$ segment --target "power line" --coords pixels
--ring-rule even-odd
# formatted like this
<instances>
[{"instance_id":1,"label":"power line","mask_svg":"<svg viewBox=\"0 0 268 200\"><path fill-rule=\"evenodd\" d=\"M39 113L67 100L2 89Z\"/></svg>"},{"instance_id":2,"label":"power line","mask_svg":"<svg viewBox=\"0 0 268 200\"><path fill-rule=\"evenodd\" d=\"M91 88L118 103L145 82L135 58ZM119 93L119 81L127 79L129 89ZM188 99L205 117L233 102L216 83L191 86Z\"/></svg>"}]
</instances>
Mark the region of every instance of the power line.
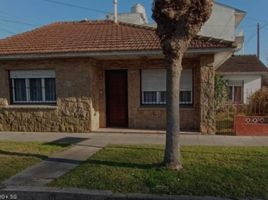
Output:
<instances>
[{"instance_id":1,"label":"power line","mask_svg":"<svg viewBox=\"0 0 268 200\"><path fill-rule=\"evenodd\" d=\"M268 27L268 22L262 26L261 29L264 29L267 25Z\"/></svg>"},{"instance_id":2,"label":"power line","mask_svg":"<svg viewBox=\"0 0 268 200\"><path fill-rule=\"evenodd\" d=\"M4 28L0 28L0 31L5 32L11 34L17 34L14 32Z\"/></svg>"},{"instance_id":3,"label":"power line","mask_svg":"<svg viewBox=\"0 0 268 200\"><path fill-rule=\"evenodd\" d=\"M255 38L257 33L254 31L253 34L252 33L246 42L245 45L247 45L251 40ZM260 27L260 31L261 30L267 27L268 25L268 23L264 24L264 25Z\"/></svg>"},{"instance_id":4,"label":"power line","mask_svg":"<svg viewBox=\"0 0 268 200\"><path fill-rule=\"evenodd\" d=\"M34 27L39 26L34 24L33 24L22 21L14 20L0 18L0 21L12 23L17 24L29 26Z\"/></svg>"},{"instance_id":5,"label":"power line","mask_svg":"<svg viewBox=\"0 0 268 200\"><path fill-rule=\"evenodd\" d=\"M75 8L89 11L94 12L102 13L106 14L109 13L109 12L101 10L91 8L87 7L80 6L73 4L63 2L54 0L42 0L50 3L52 3L65 6Z\"/></svg>"}]
</instances>

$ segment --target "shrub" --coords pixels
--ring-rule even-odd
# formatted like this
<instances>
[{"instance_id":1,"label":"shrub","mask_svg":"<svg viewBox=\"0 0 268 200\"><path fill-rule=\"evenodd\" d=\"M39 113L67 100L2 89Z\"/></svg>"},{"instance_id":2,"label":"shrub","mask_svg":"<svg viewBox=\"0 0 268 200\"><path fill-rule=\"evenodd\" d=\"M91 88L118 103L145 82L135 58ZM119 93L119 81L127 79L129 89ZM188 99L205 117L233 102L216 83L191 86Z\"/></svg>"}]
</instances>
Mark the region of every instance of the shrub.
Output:
<instances>
[{"instance_id":1,"label":"shrub","mask_svg":"<svg viewBox=\"0 0 268 200\"><path fill-rule=\"evenodd\" d=\"M264 87L262 88L253 94L250 98L248 108L248 114L253 115L268 115L268 87Z\"/></svg>"},{"instance_id":2,"label":"shrub","mask_svg":"<svg viewBox=\"0 0 268 200\"><path fill-rule=\"evenodd\" d=\"M227 104L228 96L228 81L223 79L223 76L217 75L215 77L215 108L217 112L222 111L225 109L225 105Z\"/></svg>"}]
</instances>

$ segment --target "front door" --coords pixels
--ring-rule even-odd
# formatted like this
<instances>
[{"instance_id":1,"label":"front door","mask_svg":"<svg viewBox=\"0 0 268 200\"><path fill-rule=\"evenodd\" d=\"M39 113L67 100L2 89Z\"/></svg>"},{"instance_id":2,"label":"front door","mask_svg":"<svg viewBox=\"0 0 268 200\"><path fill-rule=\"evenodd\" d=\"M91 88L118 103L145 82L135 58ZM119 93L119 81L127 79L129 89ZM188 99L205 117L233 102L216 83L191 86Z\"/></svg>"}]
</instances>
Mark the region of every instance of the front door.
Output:
<instances>
[{"instance_id":1,"label":"front door","mask_svg":"<svg viewBox=\"0 0 268 200\"><path fill-rule=\"evenodd\" d=\"M234 89L234 103L237 104L242 104L242 93L243 89L242 86L235 86Z\"/></svg>"},{"instance_id":2,"label":"front door","mask_svg":"<svg viewBox=\"0 0 268 200\"><path fill-rule=\"evenodd\" d=\"M128 127L128 100L127 95L128 97L127 80L127 71L125 70L108 70L110 71L106 71L106 106L107 114L106 112L107 120L107 126L110 127Z\"/></svg>"}]
</instances>

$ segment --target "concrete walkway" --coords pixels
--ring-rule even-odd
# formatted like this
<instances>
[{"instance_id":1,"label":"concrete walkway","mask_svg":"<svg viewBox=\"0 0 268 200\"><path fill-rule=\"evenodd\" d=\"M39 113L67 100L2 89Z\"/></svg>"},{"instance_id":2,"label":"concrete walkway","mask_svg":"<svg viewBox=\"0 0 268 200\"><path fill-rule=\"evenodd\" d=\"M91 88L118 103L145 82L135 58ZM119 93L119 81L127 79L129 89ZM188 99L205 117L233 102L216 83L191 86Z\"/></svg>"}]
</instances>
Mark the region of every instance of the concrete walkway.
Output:
<instances>
[{"instance_id":1,"label":"concrete walkway","mask_svg":"<svg viewBox=\"0 0 268 200\"><path fill-rule=\"evenodd\" d=\"M157 134L149 133L151 134L132 132L131 134L115 133L104 133L102 132L86 134L47 133L26 133L4 132L0 132L0 141L19 141L23 142L27 141L50 142L56 142L60 143L69 142L74 142L71 148L56 154L43 161L38 164L31 167L12 177L3 183L6 186L43 186L63 175L72 169L78 166L81 162L86 160L91 156L108 144L164 144L165 140L165 134ZM180 141L182 145L198 145L221 146L268 146L268 137L248 137L226 136L205 136L194 134L186 135L180 135Z\"/></svg>"},{"instance_id":2,"label":"concrete walkway","mask_svg":"<svg viewBox=\"0 0 268 200\"><path fill-rule=\"evenodd\" d=\"M8 187L13 186L44 186L68 172L78 166L82 162L88 159L88 158L107 145L107 143L100 141L87 139L72 145L72 147L64 151L60 152L37 164L31 167L30 167L5 181L2 184ZM71 136L67 138L63 139L66 143L67 140L71 141L72 140ZM73 138L73 141L77 141L77 138Z\"/></svg>"},{"instance_id":3,"label":"concrete walkway","mask_svg":"<svg viewBox=\"0 0 268 200\"><path fill-rule=\"evenodd\" d=\"M155 132L150 132L150 134L134 132L131 132L127 134L123 133L109 132L109 129L107 133L102 131L100 132L86 134L80 133L82 134L76 133L71 134L65 133L26 133L4 132L0 132L0 140L15 141L19 141L23 142L28 141L49 142L57 140L64 138L91 139L89 140L99 141L103 143L110 144L165 144L165 134L152 134ZM205 136L197 134L184 134L180 136L180 141L182 145L199 145L222 146L268 146L268 136Z\"/></svg>"}]
</instances>

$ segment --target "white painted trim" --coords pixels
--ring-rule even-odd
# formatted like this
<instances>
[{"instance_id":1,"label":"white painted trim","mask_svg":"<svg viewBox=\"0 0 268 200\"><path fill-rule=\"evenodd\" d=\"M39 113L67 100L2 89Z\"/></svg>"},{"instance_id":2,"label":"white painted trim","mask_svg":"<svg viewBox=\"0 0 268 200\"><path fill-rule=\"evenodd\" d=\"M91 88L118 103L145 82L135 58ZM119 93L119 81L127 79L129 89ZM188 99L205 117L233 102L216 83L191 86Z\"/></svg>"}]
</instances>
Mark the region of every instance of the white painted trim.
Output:
<instances>
[{"instance_id":1,"label":"white painted trim","mask_svg":"<svg viewBox=\"0 0 268 200\"><path fill-rule=\"evenodd\" d=\"M14 79L15 78L27 78L25 79L30 78L55 78L55 71L53 70L13 70L11 71L10 72L10 78Z\"/></svg>"},{"instance_id":2,"label":"white painted trim","mask_svg":"<svg viewBox=\"0 0 268 200\"><path fill-rule=\"evenodd\" d=\"M12 91L12 99L14 103L15 101L15 88L14 90L15 84L14 79L10 79L13 80L11 82L12 86L11 84L12 89L11 87Z\"/></svg>"},{"instance_id":3,"label":"white painted trim","mask_svg":"<svg viewBox=\"0 0 268 200\"><path fill-rule=\"evenodd\" d=\"M144 105L159 105L166 104L166 102L161 102L160 99L160 93L162 92L166 92L166 70L164 69L144 69L142 70L141 71L141 83L142 103ZM189 105L193 103L193 90L194 92L192 76L193 78L193 70L191 69L183 69L182 72L181 77L180 92L190 92L191 94L191 100L189 101L180 102L180 104L185 105ZM156 95L156 102L147 102L145 101L144 92L154 92ZM183 82L183 78L185 75L186 79L190 79L191 80L189 84L189 86L187 82Z\"/></svg>"},{"instance_id":4,"label":"white painted trim","mask_svg":"<svg viewBox=\"0 0 268 200\"><path fill-rule=\"evenodd\" d=\"M46 78L51 78L55 79L55 71L53 70L13 70L15 71L10 71L10 77L12 84L13 103L25 104L24 103L30 104L41 103L39 104L48 103L56 103L56 99L55 101L48 101L46 100L45 81ZM30 96L30 79L32 78L36 78L41 80L42 100L40 101L31 101ZM24 101L17 101L15 97L15 88L14 79L24 79L26 84L26 100Z\"/></svg>"},{"instance_id":5,"label":"white painted trim","mask_svg":"<svg viewBox=\"0 0 268 200\"><path fill-rule=\"evenodd\" d=\"M46 98L45 87L45 79L43 78L42 77L41 82L42 96L42 102L46 102Z\"/></svg>"},{"instance_id":6,"label":"white painted trim","mask_svg":"<svg viewBox=\"0 0 268 200\"><path fill-rule=\"evenodd\" d=\"M216 72L216 74L223 75L256 75L261 76L268 73L268 71L266 72Z\"/></svg>"},{"instance_id":7,"label":"white painted trim","mask_svg":"<svg viewBox=\"0 0 268 200\"><path fill-rule=\"evenodd\" d=\"M114 58L122 57L126 57L131 58L129 57L146 56L151 57L155 56L159 57L164 57L162 50L151 50L147 51L121 51L101 52L84 52L78 53L72 52L74 53L69 53L39 54L29 54L9 55L0 55L0 60L6 60L27 59L33 59L52 58L77 58L77 57L100 58L104 59L108 57L116 57ZM233 50L233 48L213 48L209 49L189 49L186 54L193 54L191 53L202 54L209 54L228 51Z\"/></svg>"},{"instance_id":8,"label":"white painted trim","mask_svg":"<svg viewBox=\"0 0 268 200\"><path fill-rule=\"evenodd\" d=\"M26 81L26 102L30 102L30 86L29 79L25 79ZM18 103L21 101L16 101L15 99L14 103Z\"/></svg>"}]
</instances>

